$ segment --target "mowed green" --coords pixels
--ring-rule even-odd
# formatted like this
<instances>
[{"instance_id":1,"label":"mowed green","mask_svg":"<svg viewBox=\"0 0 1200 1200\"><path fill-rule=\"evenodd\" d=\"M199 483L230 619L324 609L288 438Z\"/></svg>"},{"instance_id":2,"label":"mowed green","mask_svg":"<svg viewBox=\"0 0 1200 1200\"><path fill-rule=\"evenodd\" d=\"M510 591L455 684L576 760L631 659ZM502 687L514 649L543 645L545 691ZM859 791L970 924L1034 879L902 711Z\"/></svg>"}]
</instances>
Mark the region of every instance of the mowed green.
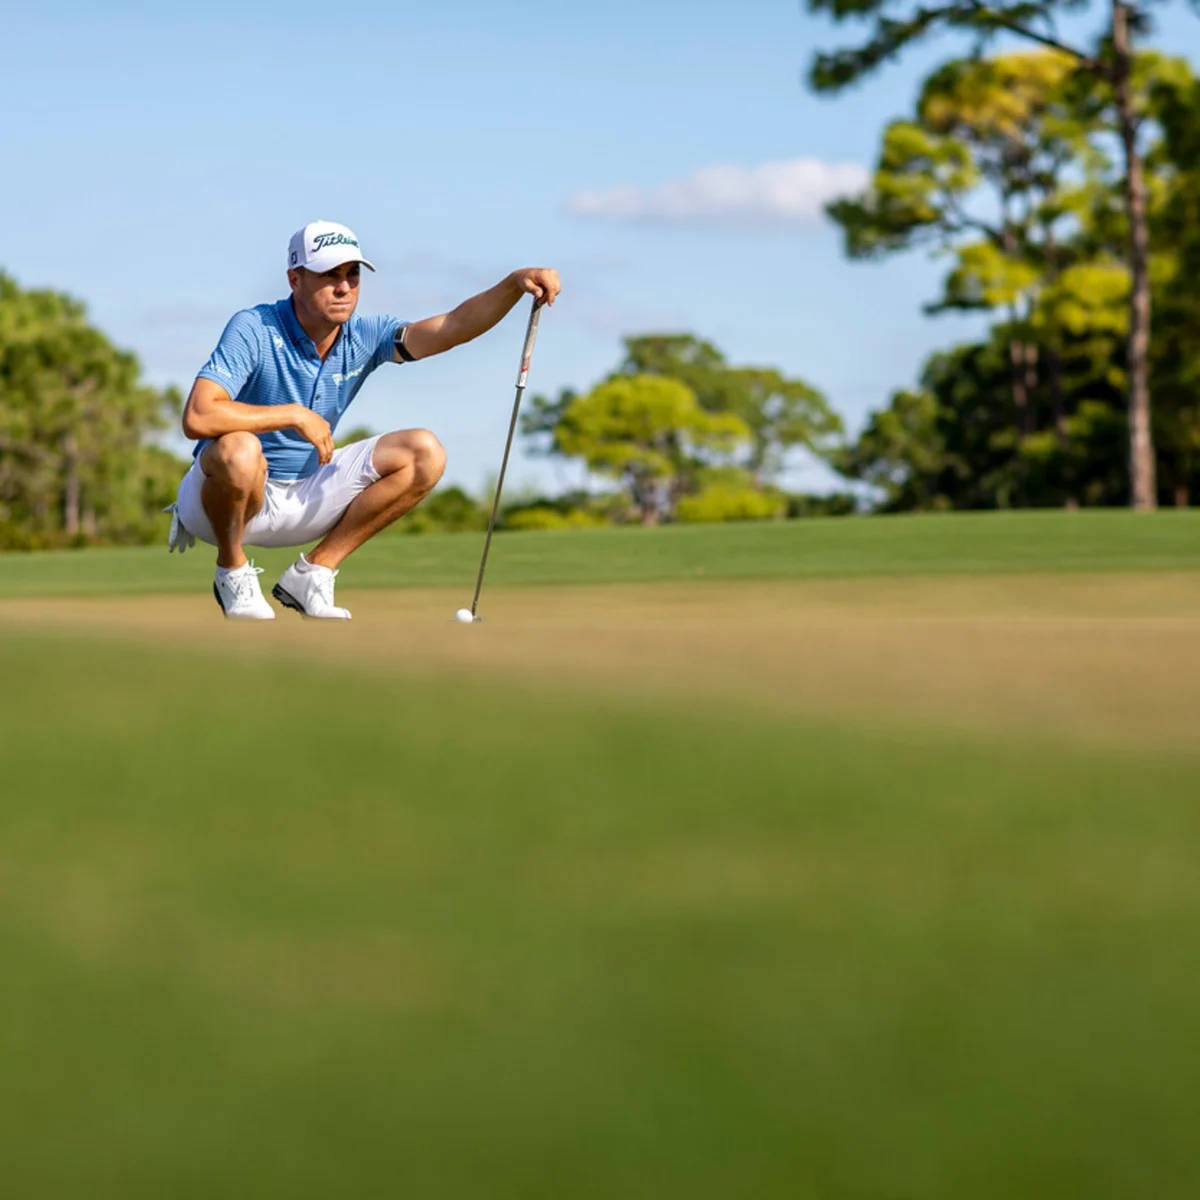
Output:
<instances>
[{"instance_id":1,"label":"mowed green","mask_svg":"<svg viewBox=\"0 0 1200 1200\"><path fill-rule=\"evenodd\" d=\"M1191 515L1112 513L813 522L713 530L616 531L499 537L477 627L447 620L470 595L480 538L387 538L346 567L341 594L356 613L349 629L282 619L266 629L223 624L205 591L209 562L130 552L0 558L3 786L0 790L0 1151L8 1194L20 1196L837 1197L1190 1196L1200 1187L1191 1113L1200 1078L1194 1031L1200 996L1200 757L1191 732L1200 708L1200 526Z\"/></svg>"},{"instance_id":2,"label":"mowed green","mask_svg":"<svg viewBox=\"0 0 1200 1200\"><path fill-rule=\"evenodd\" d=\"M1200 510L1165 511L1150 518L1132 512L1087 510L1075 513L1035 512L846 518L715 526L675 526L652 530L623 527L584 530L500 533L488 569L489 586L515 586L727 580L796 579L893 575L1027 572L1200 570ZM194 591L211 581L211 551L203 546L182 556L166 555L165 546L0 555L0 597ZM408 536L394 532L375 539L358 551L346 570L353 587L457 587L471 595L483 539L479 534ZM252 551L259 564L277 572L292 558L291 551Z\"/></svg>"}]
</instances>

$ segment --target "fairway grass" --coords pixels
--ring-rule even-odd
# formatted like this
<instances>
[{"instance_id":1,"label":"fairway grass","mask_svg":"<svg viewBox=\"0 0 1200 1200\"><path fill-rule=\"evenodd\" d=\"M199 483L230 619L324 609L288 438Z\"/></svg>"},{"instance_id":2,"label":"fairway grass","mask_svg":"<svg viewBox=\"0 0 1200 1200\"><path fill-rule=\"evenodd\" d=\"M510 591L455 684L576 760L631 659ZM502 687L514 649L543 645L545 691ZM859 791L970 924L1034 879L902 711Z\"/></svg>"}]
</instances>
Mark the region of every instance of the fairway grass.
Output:
<instances>
[{"instance_id":1,"label":"fairway grass","mask_svg":"<svg viewBox=\"0 0 1200 1200\"><path fill-rule=\"evenodd\" d=\"M0 669L22 685L4 713L5 800L0 807L3 1113L0 1149L14 1196L417 1195L432 1197L1190 1195L1200 1179L1189 1114L1200 1069L1188 1053L1200 997L1197 773L1194 756L1064 751L994 739L703 712L631 695L620 705L576 690L396 671L390 678L327 663L214 661L199 650L99 643L44 632L4 646Z\"/></svg>"},{"instance_id":2,"label":"fairway grass","mask_svg":"<svg viewBox=\"0 0 1200 1200\"><path fill-rule=\"evenodd\" d=\"M399 683L414 669L473 687L477 680L522 682L559 691L620 698L635 696L697 711L801 720L829 718L902 730L926 728L1100 748L1187 750L1196 745L1196 715L1200 710L1200 574L1163 573L922 576L859 579L493 589L484 597L482 624L464 628L450 619L463 594L450 589L338 589L356 616L349 625L305 622L290 612L267 624L224 622L210 594L145 598L111 597L0 600L0 622L10 628L50 629L112 640L206 649L228 659L333 663Z\"/></svg>"},{"instance_id":3,"label":"fairway grass","mask_svg":"<svg viewBox=\"0 0 1200 1200\"><path fill-rule=\"evenodd\" d=\"M0 557L0 763L0 1153L7 1195L46 1198L272 1197L773 1198L1195 1197L1200 1187L1192 1114L1200 1070L1193 1048L1200 995L1200 579L1191 514L1103 514L804 523L735 529L509 535L499 540L477 627L450 622L471 591L480 538L390 538L338 580L354 622L224 623L208 591L210 563L128 551L72 556ZM145 586L175 595L124 595L141 570Z\"/></svg>"},{"instance_id":4,"label":"fairway grass","mask_svg":"<svg viewBox=\"0 0 1200 1200\"><path fill-rule=\"evenodd\" d=\"M488 586L578 585L699 580L855 578L885 575L1039 572L1200 570L1200 509L1139 514L1122 510L1085 510L822 519L709 525L498 533L488 565ZM211 585L213 550L201 544L183 556L168 555L163 546L0 555L0 597L188 592ZM347 562L343 582L355 587L461 587L470 597L484 539L477 533L408 536L392 532L367 543ZM291 551L250 551L258 563L277 575L294 555Z\"/></svg>"}]
</instances>

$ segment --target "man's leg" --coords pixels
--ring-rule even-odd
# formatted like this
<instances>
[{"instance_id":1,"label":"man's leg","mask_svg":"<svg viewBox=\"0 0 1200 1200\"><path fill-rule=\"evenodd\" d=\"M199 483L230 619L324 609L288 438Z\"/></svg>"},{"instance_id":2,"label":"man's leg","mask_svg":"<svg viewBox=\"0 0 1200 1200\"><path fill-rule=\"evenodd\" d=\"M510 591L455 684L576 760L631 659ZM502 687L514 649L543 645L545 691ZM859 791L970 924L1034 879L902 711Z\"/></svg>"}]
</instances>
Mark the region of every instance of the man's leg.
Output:
<instances>
[{"instance_id":1,"label":"man's leg","mask_svg":"<svg viewBox=\"0 0 1200 1200\"><path fill-rule=\"evenodd\" d=\"M347 506L331 529L314 548L287 568L272 591L278 602L309 617L348 620L351 612L334 604L334 580L341 562L365 541L411 509L432 490L444 471L445 453L436 437L430 431L419 429L391 433L378 438L371 452L371 463L380 478L367 485Z\"/></svg>"},{"instance_id":2,"label":"man's leg","mask_svg":"<svg viewBox=\"0 0 1200 1200\"><path fill-rule=\"evenodd\" d=\"M373 452L373 465L381 478L361 492L349 505L338 522L305 557L309 564L336 569L345 558L372 536L405 514L429 494L442 476L446 459L445 451L433 433L422 428L391 433L379 438Z\"/></svg>"},{"instance_id":3,"label":"man's leg","mask_svg":"<svg viewBox=\"0 0 1200 1200\"><path fill-rule=\"evenodd\" d=\"M205 477L201 489L201 501L217 542L217 568L213 589L218 604L227 617L243 619L273 619L275 614L262 595L257 578L262 571L248 563L241 544L246 525L263 505L267 466L258 438L247 432L234 432L218 438L203 451L198 462Z\"/></svg>"},{"instance_id":4,"label":"man's leg","mask_svg":"<svg viewBox=\"0 0 1200 1200\"><path fill-rule=\"evenodd\" d=\"M215 439L202 453L199 460L205 478L201 492L201 501L217 541L217 565L225 569L243 566L247 561L242 546L242 539L247 524L262 506L267 475L267 463L257 436L244 432L234 432Z\"/></svg>"}]
</instances>

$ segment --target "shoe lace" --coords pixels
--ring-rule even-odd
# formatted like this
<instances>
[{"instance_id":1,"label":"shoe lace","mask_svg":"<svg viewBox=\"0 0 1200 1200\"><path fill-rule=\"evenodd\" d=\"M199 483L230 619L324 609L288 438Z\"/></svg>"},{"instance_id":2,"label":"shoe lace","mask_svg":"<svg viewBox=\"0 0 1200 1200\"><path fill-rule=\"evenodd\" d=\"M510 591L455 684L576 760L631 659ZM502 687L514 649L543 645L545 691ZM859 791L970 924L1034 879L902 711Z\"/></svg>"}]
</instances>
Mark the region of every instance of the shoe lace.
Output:
<instances>
[{"instance_id":1,"label":"shoe lace","mask_svg":"<svg viewBox=\"0 0 1200 1200\"><path fill-rule=\"evenodd\" d=\"M254 600L260 593L257 576L262 574L265 569L256 567L251 559L247 565L237 572L226 576L226 584L231 587L235 601Z\"/></svg>"}]
</instances>

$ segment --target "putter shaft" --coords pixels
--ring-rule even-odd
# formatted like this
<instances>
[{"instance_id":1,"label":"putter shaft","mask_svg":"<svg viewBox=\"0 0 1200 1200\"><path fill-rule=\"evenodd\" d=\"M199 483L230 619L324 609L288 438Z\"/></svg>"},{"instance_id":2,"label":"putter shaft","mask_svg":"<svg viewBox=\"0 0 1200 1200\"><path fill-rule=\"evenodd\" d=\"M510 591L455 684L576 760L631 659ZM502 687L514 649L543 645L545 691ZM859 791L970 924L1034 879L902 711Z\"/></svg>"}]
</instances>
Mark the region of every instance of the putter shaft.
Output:
<instances>
[{"instance_id":1,"label":"putter shaft","mask_svg":"<svg viewBox=\"0 0 1200 1200\"><path fill-rule=\"evenodd\" d=\"M525 337L514 402L488 526L473 598L470 611L475 617L496 519L509 456L517 422L520 404L525 387L535 341L542 304L535 298L530 314Z\"/></svg>"}]
</instances>

